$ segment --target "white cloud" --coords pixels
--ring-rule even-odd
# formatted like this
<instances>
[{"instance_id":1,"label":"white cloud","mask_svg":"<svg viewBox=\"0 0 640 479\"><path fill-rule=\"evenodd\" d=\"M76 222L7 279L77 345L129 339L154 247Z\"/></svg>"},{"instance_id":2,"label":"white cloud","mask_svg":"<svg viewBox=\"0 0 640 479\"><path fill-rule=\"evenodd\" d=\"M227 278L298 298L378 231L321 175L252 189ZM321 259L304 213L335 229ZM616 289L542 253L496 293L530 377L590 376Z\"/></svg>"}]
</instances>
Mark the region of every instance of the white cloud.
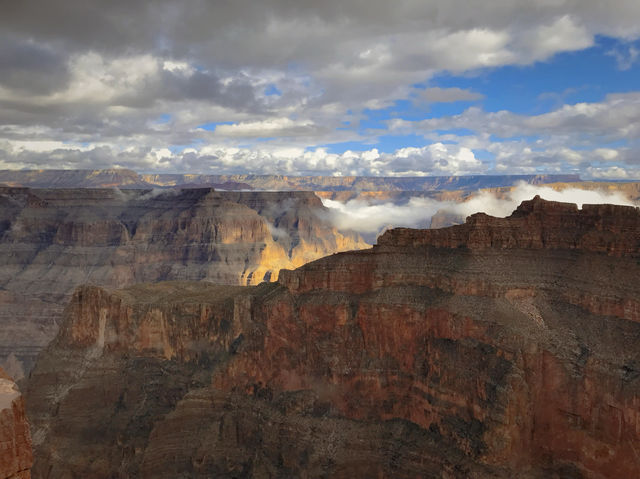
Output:
<instances>
[{"instance_id":1,"label":"white cloud","mask_svg":"<svg viewBox=\"0 0 640 479\"><path fill-rule=\"evenodd\" d=\"M72 58L70 62L71 80L67 89L63 91L57 92L48 98L40 99L50 103L101 103L108 104L117 97L127 94L137 95L145 86L145 80L158 74L159 68L158 60L149 54L116 58L110 61L95 53L91 52Z\"/></svg>"},{"instance_id":2,"label":"white cloud","mask_svg":"<svg viewBox=\"0 0 640 479\"><path fill-rule=\"evenodd\" d=\"M363 151L346 151L340 154L329 153L326 148L307 149L296 147L282 147L266 145L262 148L247 148L218 144L209 144L186 148L178 153L162 147L141 149L132 145L122 149L116 149L107 145L74 145L55 143L34 145L38 148L32 150L24 148L28 143L19 143L24 147L19 149L16 142L8 143L4 150L0 144L0 159L7 168L35 168L45 157L49 168L85 168L88 161L96 161L96 167L109 167L110 160L122 167L145 172L168 172L181 171L214 172L224 174L244 173L248 170L257 174L286 174L392 176L456 175L485 172L486 166L476 158L469 148L448 144L436 143L420 148L403 148L391 153L382 153L375 148Z\"/></svg>"},{"instance_id":3,"label":"white cloud","mask_svg":"<svg viewBox=\"0 0 640 479\"><path fill-rule=\"evenodd\" d=\"M273 137L282 137L312 135L319 128L310 121L294 121L288 118L273 118L265 120L250 122L244 122L232 124L221 124L216 127L214 135L218 137L260 138Z\"/></svg>"},{"instance_id":4,"label":"white cloud","mask_svg":"<svg viewBox=\"0 0 640 479\"><path fill-rule=\"evenodd\" d=\"M162 68L167 71L174 73L178 73L190 75L194 73L195 71L194 67L187 62L183 61L164 60L162 64Z\"/></svg>"},{"instance_id":5,"label":"white cloud","mask_svg":"<svg viewBox=\"0 0 640 479\"><path fill-rule=\"evenodd\" d=\"M520 41L523 45L523 50L528 51L528 55L521 59L522 64L537 60L543 60L556 53L560 52L580 50L588 47L593 44L593 34L582 25L577 24L575 19L569 15L564 15L555 19L550 24L546 24L541 25L529 32L525 32Z\"/></svg>"},{"instance_id":6,"label":"white cloud","mask_svg":"<svg viewBox=\"0 0 640 479\"><path fill-rule=\"evenodd\" d=\"M331 219L336 227L343 230L353 230L365 235L371 242L374 234L379 234L388 227L401 227L424 228L430 225L432 216L441 211L459 216L463 218L478 212L483 212L492 216L505 217L510 215L522 201L530 199L537 195L547 200L574 203L580 208L585 204L600 204L605 203L622 205L639 206L620 192L611 192L603 190L586 190L575 188L567 188L559 192L552 188L521 183L502 198L488 191L480 191L464 202L440 201L430 198L414 197L404 204L395 204L391 202L379 202L360 200L351 200L345 203L323 198L323 205L329 209Z\"/></svg>"},{"instance_id":7,"label":"white cloud","mask_svg":"<svg viewBox=\"0 0 640 479\"><path fill-rule=\"evenodd\" d=\"M495 157L494 170L501 173L575 172L591 178L601 177L614 163L619 169L629 171L627 178L638 177L632 166L640 161L640 91L621 94L609 94L600 102L584 102L562 106L548 113L528 116L507 111L487 112L472 106L459 115L416 121L411 121L396 119L388 121L388 130L395 134L421 134L430 140L450 143L473 150L486 150ZM461 135L452 133L460 129L468 130L470 134Z\"/></svg>"},{"instance_id":8,"label":"white cloud","mask_svg":"<svg viewBox=\"0 0 640 479\"><path fill-rule=\"evenodd\" d=\"M631 45L626 49L614 49L608 52L608 55L613 56L615 59L617 64L617 68L622 71L628 70L637 62L640 57L640 50L635 47L636 46Z\"/></svg>"},{"instance_id":9,"label":"white cloud","mask_svg":"<svg viewBox=\"0 0 640 479\"><path fill-rule=\"evenodd\" d=\"M439 68L455 72L461 72L471 69L517 63L517 54L509 48L511 34L505 30L494 30L487 28L474 28L467 30L461 30L445 35L437 35L428 47Z\"/></svg>"},{"instance_id":10,"label":"white cloud","mask_svg":"<svg viewBox=\"0 0 640 479\"><path fill-rule=\"evenodd\" d=\"M387 226L400 227L428 227L431 217L440 209L441 203L428 199L415 197L410 199L408 203L400 205L389 202L374 204L361 200L352 200L345 203L328 199L322 199L323 205L330 210L333 223L340 230L353 230L366 235L377 233Z\"/></svg>"},{"instance_id":11,"label":"white cloud","mask_svg":"<svg viewBox=\"0 0 640 479\"><path fill-rule=\"evenodd\" d=\"M548 113L530 116L517 114L508 111L486 112L477 107L471 107L458 115L412 122L404 120L391 120L388 124L390 130L397 132L430 132L434 130L443 130L463 128L504 138L545 134L550 135L582 135L586 134L615 139L627 138L632 139L640 138L640 91L621 94L609 94L603 101L588 103L584 102L563 106Z\"/></svg>"},{"instance_id":12,"label":"white cloud","mask_svg":"<svg viewBox=\"0 0 640 479\"><path fill-rule=\"evenodd\" d=\"M623 180L636 179L640 178L640 169L626 168L622 168L618 166L612 166L608 167L588 167L587 172L591 178L603 180Z\"/></svg>"}]
</instances>

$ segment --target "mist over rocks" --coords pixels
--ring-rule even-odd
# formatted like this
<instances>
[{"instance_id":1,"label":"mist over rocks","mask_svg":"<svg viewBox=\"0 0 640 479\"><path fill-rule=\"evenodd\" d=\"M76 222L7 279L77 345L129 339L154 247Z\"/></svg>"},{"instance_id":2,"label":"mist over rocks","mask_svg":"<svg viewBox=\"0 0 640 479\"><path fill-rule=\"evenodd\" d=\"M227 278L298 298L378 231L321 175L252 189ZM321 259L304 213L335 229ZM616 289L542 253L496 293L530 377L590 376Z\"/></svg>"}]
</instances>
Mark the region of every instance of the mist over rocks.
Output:
<instances>
[{"instance_id":1,"label":"mist over rocks","mask_svg":"<svg viewBox=\"0 0 640 479\"><path fill-rule=\"evenodd\" d=\"M332 199L326 195L322 196L323 204L329 209L333 223L340 229L359 231L370 242L374 242L376 236L390 227L430 228L441 227L463 223L466 217L475 213L482 212L492 216L506 217L523 201L536 196L553 201L575 203L580 207L584 204L611 204L633 206L640 206L640 194L636 183L628 183L632 188L624 188L624 184L613 185L609 184L599 187L598 182L573 188L571 183L564 183L549 185L537 185L520 182L514 186L481 190L469 192L461 192L455 197L442 194L427 196L414 192L396 196L381 195L383 199L379 199L374 195L349 195L357 197L344 200Z\"/></svg>"},{"instance_id":2,"label":"mist over rocks","mask_svg":"<svg viewBox=\"0 0 640 479\"><path fill-rule=\"evenodd\" d=\"M511 215L505 218L498 218L482 213L476 213L468 217L464 224L441 229L424 230L401 228L388 230L378 238L377 247L430 246L442 248L467 248L477 250L495 248L499 249L556 250L577 250L603 253L608 255L633 257L640 256L640 208L629 206L586 204L580 210L577 204L547 201L536 195L532 200L523 201ZM636 301L631 310L629 319L640 320L640 302Z\"/></svg>"}]
</instances>

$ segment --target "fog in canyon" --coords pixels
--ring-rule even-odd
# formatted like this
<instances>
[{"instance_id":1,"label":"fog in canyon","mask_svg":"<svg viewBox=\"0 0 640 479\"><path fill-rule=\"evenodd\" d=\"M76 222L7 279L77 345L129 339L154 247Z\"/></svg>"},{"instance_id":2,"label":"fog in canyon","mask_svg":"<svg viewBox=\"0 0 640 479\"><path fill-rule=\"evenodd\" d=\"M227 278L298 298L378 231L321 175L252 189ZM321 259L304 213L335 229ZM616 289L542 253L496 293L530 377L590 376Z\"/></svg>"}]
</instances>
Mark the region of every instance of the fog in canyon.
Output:
<instances>
[{"instance_id":1,"label":"fog in canyon","mask_svg":"<svg viewBox=\"0 0 640 479\"><path fill-rule=\"evenodd\" d=\"M512 189L480 190L467 196L464 201L442 200L421 196L413 196L401 202L375 199L375 197L359 197L345 201L326 198L322 198L323 205L329 209L331 219L336 227L341 230L350 230L360 233L368 242L374 242L378 234L390 227L403 227L422 228L437 227L431 222L435 214L444 214L454 219L447 224L463 222L466 217L474 213L483 212L492 216L503 217L508 216L521 202L537 195L546 200L572 203L576 203L580 209L583 204L611 204L631 206L640 206L640 201L623 191L590 190L574 187L570 187L559 191L549 186L540 186L522 182Z\"/></svg>"}]
</instances>

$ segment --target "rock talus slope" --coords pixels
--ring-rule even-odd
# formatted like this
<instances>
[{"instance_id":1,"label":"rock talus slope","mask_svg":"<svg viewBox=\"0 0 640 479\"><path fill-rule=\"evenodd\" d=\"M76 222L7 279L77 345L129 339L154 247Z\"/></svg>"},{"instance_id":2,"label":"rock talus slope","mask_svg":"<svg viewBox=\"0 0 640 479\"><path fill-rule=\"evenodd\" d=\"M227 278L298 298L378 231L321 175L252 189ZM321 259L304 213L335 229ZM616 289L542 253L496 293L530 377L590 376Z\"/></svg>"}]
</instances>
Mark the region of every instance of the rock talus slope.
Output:
<instances>
[{"instance_id":1,"label":"rock talus slope","mask_svg":"<svg viewBox=\"0 0 640 479\"><path fill-rule=\"evenodd\" d=\"M237 289L198 283L142 285L112 292L91 286L78 289L69 305L59 335L40 357L28 383L26 397L36 454L34 477L382 477L489 477L568 478L637 477L640 473L640 325L637 306L640 295L640 210L631 208L602 206L577 207L535 199L524 203L508 219L474 216L464 225L436 231L390 230L373 249L329 256L294 270L281 271L278 282Z\"/></svg>"},{"instance_id":2,"label":"rock talus slope","mask_svg":"<svg viewBox=\"0 0 640 479\"><path fill-rule=\"evenodd\" d=\"M28 479L32 477L30 471L33 461L29 425L26 418L24 402L23 398L12 379L0 368L0 479Z\"/></svg>"},{"instance_id":3,"label":"rock talus slope","mask_svg":"<svg viewBox=\"0 0 640 479\"><path fill-rule=\"evenodd\" d=\"M137 282L165 280L205 280L222 284L256 284L264 280L274 280L280 268L291 268L334 252L367 246L357 236L338 232L324 215L326 211L317 197L310 192L219 192L209 188L182 190L52 189L0 188L0 359L15 378L30 369L37 353L55 334L62 309L78 285L88 283L114 288Z\"/></svg>"}]
</instances>

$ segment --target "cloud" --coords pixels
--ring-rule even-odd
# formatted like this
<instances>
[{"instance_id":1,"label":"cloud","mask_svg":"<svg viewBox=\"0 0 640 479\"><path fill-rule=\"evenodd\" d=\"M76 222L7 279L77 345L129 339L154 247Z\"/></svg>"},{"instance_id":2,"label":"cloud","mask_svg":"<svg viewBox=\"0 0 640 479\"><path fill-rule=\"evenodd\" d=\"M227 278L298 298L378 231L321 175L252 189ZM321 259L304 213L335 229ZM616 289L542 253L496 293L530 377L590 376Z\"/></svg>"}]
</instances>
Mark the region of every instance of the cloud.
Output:
<instances>
[{"instance_id":1,"label":"cloud","mask_svg":"<svg viewBox=\"0 0 640 479\"><path fill-rule=\"evenodd\" d=\"M314 133L318 127L309 121L294 121L287 118L274 118L266 120L251 122L244 122L232 124L226 124L218 125L215 129L215 137L221 137L260 138L275 137L304 136L308 136Z\"/></svg>"},{"instance_id":2,"label":"cloud","mask_svg":"<svg viewBox=\"0 0 640 479\"><path fill-rule=\"evenodd\" d=\"M528 200L537 195L547 200L571 203L576 203L580 209L583 204L600 204L604 203L633 206L640 206L631 200L622 192L611 192L603 190L588 190L576 188L568 188L558 191L549 187L521 183L503 198L499 198L489 192L484 191L464 202L444 208L456 214L469 215L481 211L493 216L505 217L511 214L522 201Z\"/></svg>"},{"instance_id":3,"label":"cloud","mask_svg":"<svg viewBox=\"0 0 640 479\"><path fill-rule=\"evenodd\" d=\"M484 95L473 91L459 88L445 88L433 87L422 90L419 94L419 98L429 103L446 103L462 101L475 101L484 98Z\"/></svg>"},{"instance_id":4,"label":"cloud","mask_svg":"<svg viewBox=\"0 0 640 479\"><path fill-rule=\"evenodd\" d=\"M485 112L477 107L471 107L458 115L423 120L414 122L403 120L391 120L388 125L393 132L431 132L435 130L468 129L478 133L484 133L501 138L541 135L557 135L590 136L597 135L600 139L615 140L623 138L635 139L640 137L640 91L620 94L608 94L602 102L567 104L547 113L536 115L523 115L504 110L495 112Z\"/></svg>"},{"instance_id":5,"label":"cloud","mask_svg":"<svg viewBox=\"0 0 640 479\"><path fill-rule=\"evenodd\" d=\"M600 168L589 167L587 171L590 177L601 180L630 180L640 178L640 168L622 168L618 166L611 166L609 167L598 167Z\"/></svg>"},{"instance_id":6,"label":"cloud","mask_svg":"<svg viewBox=\"0 0 640 479\"><path fill-rule=\"evenodd\" d=\"M323 205L329 209L334 226L341 230L352 230L368 236L379 233L384 228L388 226L399 227L428 227L431 218L438 210L441 204L434 200L416 197L410 199L408 203L400 205L389 202L376 204L361 200L351 200L345 203L328 199L322 199Z\"/></svg>"},{"instance_id":7,"label":"cloud","mask_svg":"<svg viewBox=\"0 0 640 479\"><path fill-rule=\"evenodd\" d=\"M248 168L255 174L349 175L356 176L396 176L459 175L485 172L486 165L476 158L469 148L448 144L436 143L420 148L403 148L391 153L381 152L374 148L366 151L347 151L341 154L331 153L324 148L309 150L304 148L286 147L243 148L221 144L209 144L173 152L165 147L145 148L132 146L118 150L106 145L65 144L60 142L37 142L10 140L0 144L0 167L8 169L36 168L45 162L49 168L100 168L121 167L143 172L161 172L194 171L205 173L228 174L246 173Z\"/></svg>"},{"instance_id":8,"label":"cloud","mask_svg":"<svg viewBox=\"0 0 640 479\"><path fill-rule=\"evenodd\" d=\"M539 60L543 60L560 51L572 51L584 49L592 45L594 40L591 32L583 25L571 15L567 14L556 18L548 24L541 25L536 28L524 33L523 37L518 41L522 42L523 50L528 53L522 58L523 63Z\"/></svg>"},{"instance_id":9,"label":"cloud","mask_svg":"<svg viewBox=\"0 0 640 479\"><path fill-rule=\"evenodd\" d=\"M50 94L65 86L69 79L68 66L64 55L49 46L18 38L2 35L0 41L0 87L8 90L30 95Z\"/></svg>"},{"instance_id":10,"label":"cloud","mask_svg":"<svg viewBox=\"0 0 640 479\"><path fill-rule=\"evenodd\" d=\"M627 171L626 178L637 177L637 170L634 166L640 162L640 92L609 94L600 102L585 102L563 105L547 113L536 115L517 114L509 111L486 112L477 107L470 107L460 114L417 121L395 119L387 121L389 131L396 134L421 134L427 139L469 148L473 151L483 150L493 156L493 171L497 173L575 172L591 178L606 177L599 170L605 171L614 166ZM468 132L462 135L453 133L460 130Z\"/></svg>"},{"instance_id":11,"label":"cloud","mask_svg":"<svg viewBox=\"0 0 640 479\"><path fill-rule=\"evenodd\" d=\"M413 197L405 204L396 204L392 202L377 202L354 199L345 203L328 199L321 200L325 207L329 209L331 219L337 228L343 230L352 230L363 234L367 240L371 241L387 227L401 227L424 228L429 227L432 217L438 212L445 212L462 218L478 212L483 212L493 216L504 217L509 216L522 201L532 199L536 194L547 200L574 203L581 208L583 204L600 204L604 203L635 206L640 206L629 199L621 192L612 192L601 190L587 190L575 188L567 188L560 191L547 187L521 183L503 197L487 191L481 191L473 195L463 202L439 201L431 198Z\"/></svg>"},{"instance_id":12,"label":"cloud","mask_svg":"<svg viewBox=\"0 0 640 479\"><path fill-rule=\"evenodd\" d=\"M265 159L263 138L273 138L274 148L303 148L313 152L332 142L369 141L373 146L380 132L360 132L356 125L366 108L380 108L415 98L417 84L425 85L442 72L474 75L478 70L509 65L526 65L590 46L599 34L631 42L640 36L640 3L632 0L605 3L598 0L534 1L525 0L484 2L481 8L471 8L464 0L329 0L321 2L294 2L279 0L219 2L188 0L178 6L170 0L139 3L116 1L107 6L97 0L62 0L58 2L23 0L4 5L0 23L0 140L59 141L69 145L88 144L96 148L108 148L114 157L128 157L126 151L152 151L172 146L200 145L253 148L252 155ZM420 132L469 122L481 140L484 133L505 138L527 131L573 135L583 121L586 134L608 134L619 112L618 129L632 136L638 125L633 102L629 97L617 103L611 99L600 112L579 112L575 104L553 116L527 118L507 112L486 113L476 108L459 117L410 127ZM397 159L400 174L427 174L431 171L481 171L465 149L469 144L452 145L435 138L433 142L447 145L418 153L419 160ZM480 95L465 89L432 87L422 93L426 102L477 101ZM381 159L368 167L363 155L335 172L384 171L392 156L379 155ZM84 162L89 153L72 147L57 149L50 161L54 164ZM182 167L205 156L190 152L172 157L174 171ZM224 122L213 134L197 127ZM34 164L36 157L23 151L24 164ZM163 126L155 121L167 113L172 119ZM297 171L318 171L318 164L310 164ZM636 55L630 48L624 57L633 63ZM274 167L290 166L290 159L275 162ZM268 85L278 90L280 95L266 95ZM351 130L343 125L346 118L354 121ZM67 150L69 158L59 158Z\"/></svg>"},{"instance_id":13,"label":"cloud","mask_svg":"<svg viewBox=\"0 0 640 479\"><path fill-rule=\"evenodd\" d=\"M640 57L640 50L633 45L629 45L626 49L616 49L610 50L607 54L611 56L616 60L617 68L622 71L628 70L637 62Z\"/></svg>"}]
</instances>

